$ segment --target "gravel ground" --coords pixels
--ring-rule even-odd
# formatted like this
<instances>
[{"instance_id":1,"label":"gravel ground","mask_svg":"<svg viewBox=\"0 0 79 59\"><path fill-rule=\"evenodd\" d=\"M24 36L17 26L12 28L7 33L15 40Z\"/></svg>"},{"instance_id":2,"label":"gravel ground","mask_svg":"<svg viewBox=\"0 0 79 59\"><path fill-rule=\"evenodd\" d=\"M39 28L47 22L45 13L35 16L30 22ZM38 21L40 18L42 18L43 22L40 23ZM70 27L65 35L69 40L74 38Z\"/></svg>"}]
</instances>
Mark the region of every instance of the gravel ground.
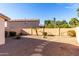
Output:
<instances>
[{"instance_id":1,"label":"gravel ground","mask_svg":"<svg viewBox=\"0 0 79 59\"><path fill-rule=\"evenodd\" d=\"M79 47L75 37L61 36L48 36L45 38L44 38L41 36L22 36L22 38L17 40L18 39L11 38L7 38L6 40L6 44L5 45L1 45L0 48L0 55L3 56L78 56L79 54Z\"/></svg>"}]
</instances>

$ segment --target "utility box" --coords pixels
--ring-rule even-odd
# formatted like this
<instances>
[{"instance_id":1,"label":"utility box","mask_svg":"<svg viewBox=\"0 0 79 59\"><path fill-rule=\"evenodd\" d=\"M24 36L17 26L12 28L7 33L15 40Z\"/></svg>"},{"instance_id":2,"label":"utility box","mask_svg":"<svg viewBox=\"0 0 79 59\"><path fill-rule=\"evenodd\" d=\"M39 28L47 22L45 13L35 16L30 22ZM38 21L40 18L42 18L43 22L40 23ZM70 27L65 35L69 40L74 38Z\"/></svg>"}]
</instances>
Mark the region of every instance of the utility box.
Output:
<instances>
[{"instance_id":1,"label":"utility box","mask_svg":"<svg viewBox=\"0 0 79 59\"><path fill-rule=\"evenodd\" d=\"M76 37L78 44L79 42L79 27L76 27Z\"/></svg>"}]
</instances>

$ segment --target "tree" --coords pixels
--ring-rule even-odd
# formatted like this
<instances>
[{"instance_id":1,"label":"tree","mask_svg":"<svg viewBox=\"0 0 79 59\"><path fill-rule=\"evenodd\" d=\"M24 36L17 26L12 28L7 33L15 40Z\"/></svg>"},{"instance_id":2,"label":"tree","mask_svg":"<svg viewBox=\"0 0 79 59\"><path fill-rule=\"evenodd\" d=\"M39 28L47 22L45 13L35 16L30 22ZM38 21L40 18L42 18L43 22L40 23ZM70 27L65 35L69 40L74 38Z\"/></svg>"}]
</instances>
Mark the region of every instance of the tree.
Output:
<instances>
[{"instance_id":1,"label":"tree","mask_svg":"<svg viewBox=\"0 0 79 59\"><path fill-rule=\"evenodd\" d=\"M44 24L47 25L51 23L51 20L45 20Z\"/></svg>"},{"instance_id":2,"label":"tree","mask_svg":"<svg viewBox=\"0 0 79 59\"><path fill-rule=\"evenodd\" d=\"M67 24L63 24L59 27L62 28L68 28L71 27Z\"/></svg>"},{"instance_id":3,"label":"tree","mask_svg":"<svg viewBox=\"0 0 79 59\"><path fill-rule=\"evenodd\" d=\"M77 15L79 18L79 6L76 11L77 11Z\"/></svg>"},{"instance_id":4,"label":"tree","mask_svg":"<svg viewBox=\"0 0 79 59\"><path fill-rule=\"evenodd\" d=\"M38 36L38 32L36 27L35 29L37 37Z\"/></svg>"},{"instance_id":5,"label":"tree","mask_svg":"<svg viewBox=\"0 0 79 59\"><path fill-rule=\"evenodd\" d=\"M59 27L59 37L60 35L60 29L63 28L69 28L69 25L65 20L59 21L60 20L56 21L56 25L58 29Z\"/></svg>"},{"instance_id":6,"label":"tree","mask_svg":"<svg viewBox=\"0 0 79 59\"><path fill-rule=\"evenodd\" d=\"M54 28L56 28L56 18L55 17L53 18L54 22L53 25L54 23Z\"/></svg>"},{"instance_id":7,"label":"tree","mask_svg":"<svg viewBox=\"0 0 79 59\"><path fill-rule=\"evenodd\" d=\"M69 22L70 26L73 27L79 26L79 20L76 18L71 18L71 20Z\"/></svg>"},{"instance_id":8,"label":"tree","mask_svg":"<svg viewBox=\"0 0 79 59\"><path fill-rule=\"evenodd\" d=\"M37 37L38 35L37 27L32 28L35 30Z\"/></svg>"},{"instance_id":9,"label":"tree","mask_svg":"<svg viewBox=\"0 0 79 59\"><path fill-rule=\"evenodd\" d=\"M54 25L50 24L49 24L44 27L48 28L54 28Z\"/></svg>"},{"instance_id":10,"label":"tree","mask_svg":"<svg viewBox=\"0 0 79 59\"><path fill-rule=\"evenodd\" d=\"M59 21L56 21L57 28L59 28L59 37L60 35L60 27L61 21L57 20Z\"/></svg>"},{"instance_id":11,"label":"tree","mask_svg":"<svg viewBox=\"0 0 79 59\"><path fill-rule=\"evenodd\" d=\"M57 20L57 22L55 17L53 20L45 20L45 27L48 28L69 28L69 25L67 21L65 20L61 20L63 21Z\"/></svg>"},{"instance_id":12,"label":"tree","mask_svg":"<svg viewBox=\"0 0 79 59\"><path fill-rule=\"evenodd\" d=\"M56 20L56 27L59 28L60 28L61 23L62 22L58 20L57 22Z\"/></svg>"},{"instance_id":13,"label":"tree","mask_svg":"<svg viewBox=\"0 0 79 59\"><path fill-rule=\"evenodd\" d=\"M60 28L69 28L69 25L66 20L62 20L60 23Z\"/></svg>"},{"instance_id":14,"label":"tree","mask_svg":"<svg viewBox=\"0 0 79 59\"><path fill-rule=\"evenodd\" d=\"M54 28L53 21L51 20L45 20L44 24L46 28Z\"/></svg>"}]
</instances>

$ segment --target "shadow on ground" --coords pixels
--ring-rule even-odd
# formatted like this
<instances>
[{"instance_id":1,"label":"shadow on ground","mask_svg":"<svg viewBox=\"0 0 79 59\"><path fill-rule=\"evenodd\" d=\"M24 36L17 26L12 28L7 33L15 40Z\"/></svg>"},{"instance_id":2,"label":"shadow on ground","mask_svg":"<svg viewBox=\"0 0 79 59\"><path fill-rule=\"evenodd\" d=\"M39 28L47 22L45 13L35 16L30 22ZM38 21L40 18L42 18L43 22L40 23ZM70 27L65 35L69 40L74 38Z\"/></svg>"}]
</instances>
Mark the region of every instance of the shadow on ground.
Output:
<instances>
[{"instance_id":1,"label":"shadow on ground","mask_svg":"<svg viewBox=\"0 0 79 59\"><path fill-rule=\"evenodd\" d=\"M42 40L33 38L29 38L25 37L27 38L22 38L18 40L9 38L7 39L6 40L6 44L1 46L0 47L0 55L5 56L3 55L10 56L78 56L79 54L79 47L77 46L65 43L53 42Z\"/></svg>"}]
</instances>

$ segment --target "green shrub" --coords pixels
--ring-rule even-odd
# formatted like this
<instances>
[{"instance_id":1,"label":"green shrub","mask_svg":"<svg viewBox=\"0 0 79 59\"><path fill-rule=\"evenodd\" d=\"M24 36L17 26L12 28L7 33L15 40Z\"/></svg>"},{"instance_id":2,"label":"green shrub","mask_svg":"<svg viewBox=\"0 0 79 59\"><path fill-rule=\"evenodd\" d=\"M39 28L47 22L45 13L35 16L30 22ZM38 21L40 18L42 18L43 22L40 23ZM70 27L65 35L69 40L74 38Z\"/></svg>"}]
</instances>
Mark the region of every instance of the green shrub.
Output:
<instances>
[{"instance_id":1,"label":"green shrub","mask_svg":"<svg viewBox=\"0 0 79 59\"><path fill-rule=\"evenodd\" d=\"M72 37L76 37L76 34L75 30L69 30L67 33L68 35Z\"/></svg>"},{"instance_id":2,"label":"green shrub","mask_svg":"<svg viewBox=\"0 0 79 59\"><path fill-rule=\"evenodd\" d=\"M10 31L9 34L10 37L16 36L16 32L12 31Z\"/></svg>"},{"instance_id":3,"label":"green shrub","mask_svg":"<svg viewBox=\"0 0 79 59\"><path fill-rule=\"evenodd\" d=\"M45 38L47 36L47 32L43 32L43 37Z\"/></svg>"}]
</instances>

